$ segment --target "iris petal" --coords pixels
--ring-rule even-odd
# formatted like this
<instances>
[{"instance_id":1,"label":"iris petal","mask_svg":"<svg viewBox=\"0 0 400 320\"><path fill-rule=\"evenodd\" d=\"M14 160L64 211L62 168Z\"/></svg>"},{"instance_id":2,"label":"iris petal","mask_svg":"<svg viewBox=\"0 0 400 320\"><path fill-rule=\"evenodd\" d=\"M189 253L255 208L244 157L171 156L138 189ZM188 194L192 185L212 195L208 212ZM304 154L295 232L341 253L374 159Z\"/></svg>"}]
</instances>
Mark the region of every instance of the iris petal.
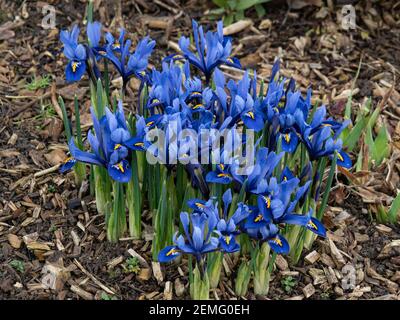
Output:
<instances>
[{"instance_id":1,"label":"iris petal","mask_svg":"<svg viewBox=\"0 0 400 320\"><path fill-rule=\"evenodd\" d=\"M167 246L159 252L158 257L158 261L164 263L169 262L181 255L180 251L179 250L176 246Z\"/></svg>"}]
</instances>

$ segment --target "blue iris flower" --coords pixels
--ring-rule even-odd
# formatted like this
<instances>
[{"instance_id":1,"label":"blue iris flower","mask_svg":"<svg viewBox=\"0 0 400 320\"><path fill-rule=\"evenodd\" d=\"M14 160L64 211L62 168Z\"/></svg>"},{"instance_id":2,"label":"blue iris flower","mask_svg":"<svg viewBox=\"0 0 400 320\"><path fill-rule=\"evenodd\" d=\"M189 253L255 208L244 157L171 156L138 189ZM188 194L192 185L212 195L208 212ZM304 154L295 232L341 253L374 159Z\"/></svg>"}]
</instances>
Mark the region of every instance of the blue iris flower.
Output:
<instances>
[{"instance_id":1,"label":"blue iris flower","mask_svg":"<svg viewBox=\"0 0 400 320\"><path fill-rule=\"evenodd\" d=\"M262 101L262 107L264 111L264 115L267 121L271 122L274 115L280 111L277 108L281 100L285 93L284 87L286 79L279 79L279 74L278 74L280 66L280 61L276 60L274 64L271 72L271 76L266 94Z\"/></svg>"},{"instance_id":2,"label":"blue iris flower","mask_svg":"<svg viewBox=\"0 0 400 320\"><path fill-rule=\"evenodd\" d=\"M349 168L352 166L352 162L348 154L342 150L342 141L339 137L342 131L350 124L350 120L347 120L342 123L335 121L330 118L326 119L326 110L325 106L321 106L314 114L310 124L307 123L302 112L296 112L295 115L297 129L302 140L308 151L311 160L315 160L325 156L328 156L332 158L335 153L337 154L337 164L345 168Z\"/></svg>"},{"instance_id":3,"label":"blue iris flower","mask_svg":"<svg viewBox=\"0 0 400 320\"><path fill-rule=\"evenodd\" d=\"M239 227L243 220L247 218L250 212L248 206L242 203L237 204L237 208L231 217L228 217L228 213L232 200L232 193L229 188L222 196L223 204L222 218L220 216L218 208L218 203L214 203L212 199L207 201L199 199L191 199L187 202L189 207L194 210L194 214L206 216L212 225L216 225L215 233L219 235L220 248L223 252L230 253L238 251L241 248L234 238L240 233Z\"/></svg>"},{"instance_id":4,"label":"blue iris flower","mask_svg":"<svg viewBox=\"0 0 400 320\"><path fill-rule=\"evenodd\" d=\"M96 21L97 22L88 22L87 29L87 34L89 41L89 45L95 56L97 60L101 58L102 57L107 57L106 46L100 44L102 33L101 34L102 27L101 23Z\"/></svg>"},{"instance_id":5,"label":"blue iris flower","mask_svg":"<svg viewBox=\"0 0 400 320\"><path fill-rule=\"evenodd\" d=\"M254 97L251 95L252 83L247 71L244 75L243 78L236 83L232 80L229 81L227 85L230 95L227 94L225 88L225 79L222 72L218 69L216 69L214 75L214 80L216 84L215 94L224 113L226 118L231 117L231 125L236 124L240 118L247 128L251 129L257 132L262 130L264 127L264 121L261 109L261 104L258 99L254 100ZM228 99L229 95L231 99Z\"/></svg>"},{"instance_id":6,"label":"blue iris flower","mask_svg":"<svg viewBox=\"0 0 400 320\"><path fill-rule=\"evenodd\" d=\"M76 163L76 159L70 156L65 159L63 163L60 167L59 171L61 172L59 173L64 173L68 171L74 167Z\"/></svg>"},{"instance_id":7,"label":"blue iris flower","mask_svg":"<svg viewBox=\"0 0 400 320\"><path fill-rule=\"evenodd\" d=\"M80 80L84 74L86 70L87 65L86 64L87 55L85 47L81 44L78 44L79 28L75 25L70 32L66 30L61 31L60 35L60 39L64 46L63 52L69 61L66 68L66 79L68 82L72 82Z\"/></svg>"},{"instance_id":8,"label":"blue iris flower","mask_svg":"<svg viewBox=\"0 0 400 320\"><path fill-rule=\"evenodd\" d=\"M257 213L250 215L246 222L245 227L248 228L253 228L262 227L271 223L276 224L282 224L280 223L300 225L325 238L326 233L325 229L321 222L312 216L312 210L309 211L308 214L304 215L294 213L296 207L309 189L311 181L306 182L303 186L298 187L300 181L298 178L294 177L288 180L278 183L274 177L270 179L270 183L264 188L263 193L258 196L258 209ZM293 200L292 195L296 189Z\"/></svg>"},{"instance_id":9,"label":"blue iris flower","mask_svg":"<svg viewBox=\"0 0 400 320\"><path fill-rule=\"evenodd\" d=\"M121 27L119 36L116 40L114 37L110 32L107 33L105 37L106 38L107 46L111 48L113 51L121 53L124 45L125 39L125 33L126 35L125 29L122 28Z\"/></svg>"},{"instance_id":10,"label":"blue iris flower","mask_svg":"<svg viewBox=\"0 0 400 320\"><path fill-rule=\"evenodd\" d=\"M217 213L217 228L216 232L220 237L219 239L222 250L227 253L237 252L240 248L240 247L235 238L240 232L239 230L239 226L248 216L250 212L248 206L242 203L237 204L237 208L231 217L228 217L228 211L232 201L232 194L229 188L223 195L222 199L224 204L223 211L223 217L219 219L218 210L213 211Z\"/></svg>"},{"instance_id":11,"label":"blue iris flower","mask_svg":"<svg viewBox=\"0 0 400 320\"><path fill-rule=\"evenodd\" d=\"M236 162L236 161L231 165L230 170L235 181L242 185L246 182L246 191L257 194L259 193L258 190L260 184L264 181L269 179L272 175L274 170L280 161L284 154L283 152L277 154L274 152L269 152L268 148L263 147L258 149L254 166L253 166L244 172L246 174L239 174L240 163Z\"/></svg>"},{"instance_id":12,"label":"blue iris flower","mask_svg":"<svg viewBox=\"0 0 400 320\"><path fill-rule=\"evenodd\" d=\"M168 262L178 257L183 253L193 255L199 263L205 254L218 250L219 246L219 241L217 237L212 236L216 226L215 221L210 219L204 214L192 214L189 219L188 213L183 212L179 215L185 236L181 235L178 236L175 234L173 239L174 245L166 247L159 252L158 259L161 262ZM192 226L192 232L190 232L190 223Z\"/></svg>"},{"instance_id":13,"label":"blue iris flower","mask_svg":"<svg viewBox=\"0 0 400 320\"><path fill-rule=\"evenodd\" d=\"M85 163L97 165L107 168L108 173L113 180L124 183L130 182L131 174L131 168L127 159L128 155L128 150L123 144L130 139L130 134L127 128L121 101L115 114L106 108L106 114L99 121L91 107L91 110L95 135L89 130L87 137L90 145L93 152L86 152L79 149L75 144L73 137L69 142L69 149L73 160ZM67 167L62 167L64 172Z\"/></svg>"},{"instance_id":14,"label":"blue iris flower","mask_svg":"<svg viewBox=\"0 0 400 320\"><path fill-rule=\"evenodd\" d=\"M130 149L138 151L145 151L150 146L150 142L145 139L145 137L148 131L155 126L158 120L161 115L157 115L157 117L151 117L146 120L144 117L137 115L136 126L136 135L128 140L124 142L124 145Z\"/></svg>"},{"instance_id":15,"label":"blue iris flower","mask_svg":"<svg viewBox=\"0 0 400 320\"><path fill-rule=\"evenodd\" d=\"M283 236L279 234L279 229L276 225L272 223L268 223L261 227L253 228L248 228L244 231L251 237L262 242L267 242L273 251L279 254L286 254L290 252L290 247L287 241Z\"/></svg>"},{"instance_id":16,"label":"blue iris flower","mask_svg":"<svg viewBox=\"0 0 400 320\"><path fill-rule=\"evenodd\" d=\"M162 65L162 71L153 70L151 76L151 81L152 85L150 89L147 107L152 110L156 107L161 107L165 112L165 109L173 105L173 101L177 99L180 101L184 93L182 86L183 76L183 72L181 68L171 63L165 63L165 61Z\"/></svg>"},{"instance_id":17,"label":"blue iris flower","mask_svg":"<svg viewBox=\"0 0 400 320\"><path fill-rule=\"evenodd\" d=\"M148 59L156 43L148 37L143 38L137 45L134 53L130 53L131 41L129 39L125 41L124 36L124 31L121 31L121 35L119 41L115 42L111 42L110 35L108 35L108 44L106 48L107 58L112 62L119 73L122 77L125 85L131 77L135 76L141 80L142 82L147 80L147 75L146 70L148 63Z\"/></svg>"},{"instance_id":18,"label":"blue iris flower","mask_svg":"<svg viewBox=\"0 0 400 320\"><path fill-rule=\"evenodd\" d=\"M206 181L212 183L224 184L228 184L232 182L233 178L231 173L230 170L230 166L222 163L216 165L216 170L214 171L209 172L206 176Z\"/></svg>"},{"instance_id":19,"label":"blue iris flower","mask_svg":"<svg viewBox=\"0 0 400 320\"><path fill-rule=\"evenodd\" d=\"M190 49L190 39L183 36L179 39L179 44L182 54L173 55L166 58L175 61L185 59L201 71L202 71L206 78L206 82L208 83L215 68L222 64L232 66L237 68L241 68L239 60L230 56L232 49L231 39L228 37L224 37L223 32L223 24L220 20L217 25L217 32L208 31L205 35L202 27L196 21L192 20L193 36L196 49L194 54Z\"/></svg>"}]
</instances>

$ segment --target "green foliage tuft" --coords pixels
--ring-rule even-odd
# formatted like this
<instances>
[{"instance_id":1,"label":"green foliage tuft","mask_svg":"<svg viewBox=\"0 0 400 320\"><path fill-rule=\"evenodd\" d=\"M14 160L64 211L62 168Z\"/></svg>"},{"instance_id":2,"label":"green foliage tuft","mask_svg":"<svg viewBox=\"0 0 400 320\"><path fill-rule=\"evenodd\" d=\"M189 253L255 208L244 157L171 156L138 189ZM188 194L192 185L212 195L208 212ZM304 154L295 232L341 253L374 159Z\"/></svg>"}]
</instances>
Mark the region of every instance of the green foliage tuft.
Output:
<instances>
[{"instance_id":1,"label":"green foliage tuft","mask_svg":"<svg viewBox=\"0 0 400 320\"><path fill-rule=\"evenodd\" d=\"M211 10L210 13L211 15L218 16L223 15L224 25L229 25L236 21L243 20L245 17L245 10L249 9L253 7L256 11L259 18L263 17L265 14L265 10L262 4L271 1L269 0L213 0L214 4L216 4L219 8Z\"/></svg>"}]
</instances>

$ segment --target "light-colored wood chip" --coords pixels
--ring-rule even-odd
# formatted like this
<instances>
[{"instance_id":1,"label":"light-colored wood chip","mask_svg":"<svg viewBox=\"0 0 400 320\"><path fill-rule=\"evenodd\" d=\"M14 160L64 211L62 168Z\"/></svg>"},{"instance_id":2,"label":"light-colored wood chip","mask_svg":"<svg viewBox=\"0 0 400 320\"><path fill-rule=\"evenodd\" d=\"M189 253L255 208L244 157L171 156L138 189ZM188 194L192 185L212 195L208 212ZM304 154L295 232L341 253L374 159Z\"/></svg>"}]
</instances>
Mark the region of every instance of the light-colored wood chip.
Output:
<instances>
[{"instance_id":1,"label":"light-colored wood chip","mask_svg":"<svg viewBox=\"0 0 400 320\"><path fill-rule=\"evenodd\" d=\"M315 293L315 289L313 285L314 284L309 283L309 284L305 286L302 290L305 297L305 298L309 298L310 297Z\"/></svg>"},{"instance_id":2,"label":"light-colored wood chip","mask_svg":"<svg viewBox=\"0 0 400 320\"><path fill-rule=\"evenodd\" d=\"M320 254L316 251L315 250L306 255L304 259L305 259L305 261L312 265L313 264L319 260L320 256Z\"/></svg>"},{"instance_id":3,"label":"light-colored wood chip","mask_svg":"<svg viewBox=\"0 0 400 320\"><path fill-rule=\"evenodd\" d=\"M152 268L154 277L155 277L159 284L160 283L163 281L164 278L163 275L161 268L161 266L159 262L154 262L153 260L152 264Z\"/></svg>"},{"instance_id":4,"label":"light-colored wood chip","mask_svg":"<svg viewBox=\"0 0 400 320\"><path fill-rule=\"evenodd\" d=\"M12 234L8 234L7 238L10 244L13 248L18 249L21 247L22 242L20 238L16 235Z\"/></svg>"}]
</instances>

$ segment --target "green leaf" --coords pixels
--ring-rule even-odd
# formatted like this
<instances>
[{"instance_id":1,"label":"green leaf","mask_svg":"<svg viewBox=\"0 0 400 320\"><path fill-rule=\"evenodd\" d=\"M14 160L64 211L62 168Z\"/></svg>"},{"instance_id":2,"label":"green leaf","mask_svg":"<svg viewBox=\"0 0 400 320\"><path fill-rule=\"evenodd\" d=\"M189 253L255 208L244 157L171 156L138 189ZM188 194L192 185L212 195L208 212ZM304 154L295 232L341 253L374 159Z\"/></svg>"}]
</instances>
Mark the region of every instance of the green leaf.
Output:
<instances>
[{"instance_id":1,"label":"green leaf","mask_svg":"<svg viewBox=\"0 0 400 320\"><path fill-rule=\"evenodd\" d=\"M387 131L385 127L381 127L375 140L374 145L375 154L373 155L375 162L376 160L376 165L379 165L383 160L385 158L389 156L390 152L389 144L389 140Z\"/></svg>"},{"instance_id":2,"label":"green leaf","mask_svg":"<svg viewBox=\"0 0 400 320\"><path fill-rule=\"evenodd\" d=\"M390 222L395 223L399 217L400 213L400 191L392 203L391 207L388 212L388 215Z\"/></svg>"},{"instance_id":3,"label":"green leaf","mask_svg":"<svg viewBox=\"0 0 400 320\"><path fill-rule=\"evenodd\" d=\"M245 19L244 11L242 10L238 11L237 11L235 15L235 21L245 20L243 19Z\"/></svg>"},{"instance_id":4,"label":"green leaf","mask_svg":"<svg viewBox=\"0 0 400 320\"><path fill-rule=\"evenodd\" d=\"M250 8L256 5L259 5L266 2L271 1L269 0L239 0L237 6L236 4L236 9L239 10L245 10Z\"/></svg>"},{"instance_id":5,"label":"green leaf","mask_svg":"<svg viewBox=\"0 0 400 320\"><path fill-rule=\"evenodd\" d=\"M132 178L127 185L127 201L129 213L129 228L130 236L140 240L141 234L141 224L142 202L142 198L140 184L139 180L138 169L137 152L133 150L132 155L131 165L132 171Z\"/></svg>"},{"instance_id":6,"label":"green leaf","mask_svg":"<svg viewBox=\"0 0 400 320\"><path fill-rule=\"evenodd\" d=\"M87 22L92 22L93 20L93 12L94 0L89 0L88 4L86 8L86 16Z\"/></svg>"},{"instance_id":7,"label":"green leaf","mask_svg":"<svg viewBox=\"0 0 400 320\"><path fill-rule=\"evenodd\" d=\"M262 18L265 15L266 11L262 5L261 4L257 4L255 7L258 17L258 18Z\"/></svg>"},{"instance_id":8,"label":"green leaf","mask_svg":"<svg viewBox=\"0 0 400 320\"><path fill-rule=\"evenodd\" d=\"M377 108L376 108L370 117L369 121L368 122L368 127L369 127L373 128L376 122L378 116L381 110L379 107Z\"/></svg>"},{"instance_id":9,"label":"green leaf","mask_svg":"<svg viewBox=\"0 0 400 320\"><path fill-rule=\"evenodd\" d=\"M371 98L369 98L361 108L358 112L355 121L356 125L351 128L352 129L347 128L341 133L341 138L344 142L344 146L346 146L350 152L355 146L358 142L361 135L364 130L369 120L368 114L369 114L371 102Z\"/></svg>"},{"instance_id":10,"label":"green leaf","mask_svg":"<svg viewBox=\"0 0 400 320\"><path fill-rule=\"evenodd\" d=\"M224 25L228 26L228 25L232 24L233 20L234 20L234 18L233 14L229 14L225 16L224 19Z\"/></svg>"},{"instance_id":11,"label":"green leaf","mask_svg":"<svg viewBox=\"0 0 400 320\"><path fill-rule=\"evenodd\" d=\"M72 135L68 117L64 102L62 97L60 96L59 95L58 101L61 108L62 113L63 117L64 129L67 140L67 142L69 142L71 138Z\"/></svg>"},{"instance_id":12,"label":"green leaf","mask_svg":"<svg viewBox=\"0 0 400 320\"><path fill-rule=\"evenodd\" d=\"M363 158L363 152L362 148L361 148L358 155L356 163L356 172L358 172L362 170Z\"/></svg>"},{"instance_id":13,"label":"green leaf","mask_svg":"<svg viewBox=\"0 0 400 320\"><path fill-rule=\"evenodd\" d=\"M233 11L237 10L238 2L239 4L238 0L228 0L227 3L228 9L232 10Z\"/></svg>"},{"instance_id":14,"label":"green leaf","mask_svg":"<svg viewBox=\"0 0 400 320\"><path fill-rule=\"evenodd\" d=\"M373 138L371 125L370 127L368 124L365 138L365 142L367 145L369 150L369 154L371 158L369 159L369 163L372 157L373 159L374 157L375 152L376 154L374 141Z\"/></svg>"},{"instance_id":15,"label":"green leaf","mask_svg":"<svg viewBox=\"0 0 400 320\"><path fill-rule=\"evenodd\" d=\"M227 8L228 6L228 1L226 0L213 0L213 3L222 8Z\"/></svg>"},{"instance_id":16,"label":"green leaf","mask_svg":"<svg viewBox=\"0 0 400 320\"><path fill-rule=\"evenodd\" d=\"M370 117L362 117L351 130L350 132L344 141L343 145L347 148L348 151L352 151L357 144L358 144L360 137L366 126L368 122L369 118Z\"/></svg>"},{"instance_id":17,"label":"green leaf","mask_svg":"<svg viewBox=\"0 0 400 320\"><path fill-rule=\"evenodd\" d=\"M83 145L82 134L80 116L78 99L76 95L74 97L74 110L75 114L76 130L77 144L79 149L83 150Z\"/></svg>"}]
</instances>

